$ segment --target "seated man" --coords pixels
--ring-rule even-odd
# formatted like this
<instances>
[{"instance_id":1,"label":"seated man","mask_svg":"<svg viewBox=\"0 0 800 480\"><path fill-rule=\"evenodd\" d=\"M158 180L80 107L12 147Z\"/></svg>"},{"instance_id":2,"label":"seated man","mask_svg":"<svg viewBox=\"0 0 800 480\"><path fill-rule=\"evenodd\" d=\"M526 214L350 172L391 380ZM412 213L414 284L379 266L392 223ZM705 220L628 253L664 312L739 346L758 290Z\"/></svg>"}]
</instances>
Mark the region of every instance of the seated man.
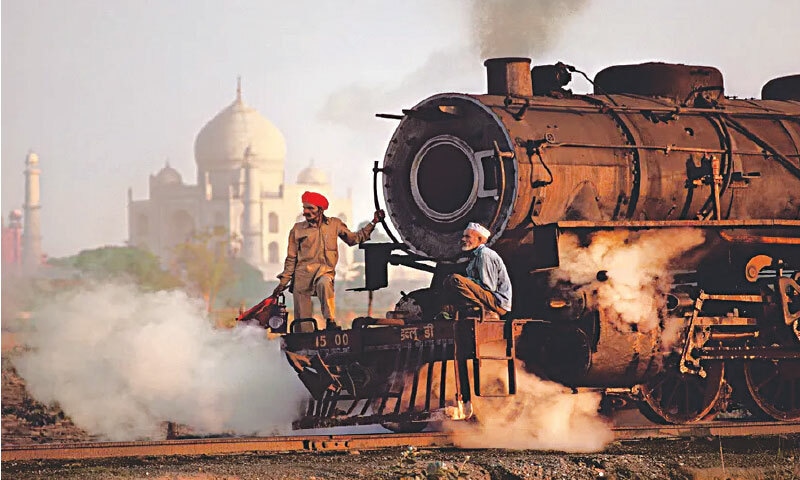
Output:
<instances>
[{"instance_id":1,"label":"seated man","mask_svg":"<svg viewBox=\"0 0 800 480\"><path fill-rule=\"evenodd\" d=\"M489 230L477 223L469 223L460 241L462 251L471 252L472 256L466 268L466 276L455 274L448 276L444 283L445 289L457 308L477 306L481 307L486 311L495 312L500 316L504 315L511 309L512 301L512 291L510 279L503 261L497 253L485 245L490 235Z\"/></svg>"}]
</instances>

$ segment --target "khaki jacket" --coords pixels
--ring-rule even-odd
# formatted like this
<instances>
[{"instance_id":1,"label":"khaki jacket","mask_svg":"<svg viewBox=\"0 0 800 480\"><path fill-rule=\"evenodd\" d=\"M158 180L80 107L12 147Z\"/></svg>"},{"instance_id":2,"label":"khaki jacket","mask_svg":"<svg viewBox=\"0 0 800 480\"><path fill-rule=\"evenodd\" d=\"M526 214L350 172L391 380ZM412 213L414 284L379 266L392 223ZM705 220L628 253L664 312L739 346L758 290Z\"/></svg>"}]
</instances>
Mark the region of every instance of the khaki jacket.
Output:
<instances>
[{"instance_id":1,"label":"khaki jacket","mask_svg":"<svg viewBox=\"0 0 800 480\"><path fill-rule=\"evenodd\" d=\"M351 246L368 240L375 227L371 222L357 232L351 232L341 220L335 217L324 217L321 223L313 226L307 221L302 221L295 224L289 233L288 246L288 251L283 272L278 277L281 285L286 285L293 280L293 292L308 295L313 295L316 280L325 275L333 278L335 274L335 268L338 261L338 252L337 237L342 239L346 243Z\"/></svg>"}]
</instances>

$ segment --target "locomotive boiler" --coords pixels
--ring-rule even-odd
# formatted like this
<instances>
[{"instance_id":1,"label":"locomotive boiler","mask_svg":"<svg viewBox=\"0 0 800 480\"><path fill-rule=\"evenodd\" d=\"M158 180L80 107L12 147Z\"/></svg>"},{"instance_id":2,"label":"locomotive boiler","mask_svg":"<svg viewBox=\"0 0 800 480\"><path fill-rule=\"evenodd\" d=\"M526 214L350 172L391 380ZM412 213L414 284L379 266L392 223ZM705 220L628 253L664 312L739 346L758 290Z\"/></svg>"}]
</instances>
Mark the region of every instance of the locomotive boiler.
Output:
<instances>
[{"instance_id":1,"label":"locomotive boiler","mask_svg":"<svg viewBox=\"0 0 800 480\"><path fill-rule=\"evenodd\" d=\"M388 263L433 272L431 287L406 294L384 318L359 317L348 331L318 331L315 322L296 318L283 342L286 355L313 397L298 428L378 422L398 430L419 429L454 401L474 395L514 395L519 367L571 387L599 389L616 403L633 402L655 421L679 423L702 421L733 405L746 407L752 416L797 421L800 413L800 75L774 79L765 85L761 99L726 98L722 74L713 67L652 63L608 67L593 78L594 94L576 94L566 88L576 69L564 64L533 66L523 57L486 60L488 92L480 95L452 93L437 94L398 115L378 115L400 121L381 164L373 167L376 205L380 188L391 223L391 243L365 245L367 291L386 287ZM468 222L480 222L493 233L488 244L503 257L513 282L513 309L502 319L477 310L460 313L455 321L440 316L442 277L465 268L458 241ZM500 374L489 375L489 364L500 365ZM616 254L636 248L630 256ZM638 281L631 295L632 277Z\"/></svg>"}]
</instances>

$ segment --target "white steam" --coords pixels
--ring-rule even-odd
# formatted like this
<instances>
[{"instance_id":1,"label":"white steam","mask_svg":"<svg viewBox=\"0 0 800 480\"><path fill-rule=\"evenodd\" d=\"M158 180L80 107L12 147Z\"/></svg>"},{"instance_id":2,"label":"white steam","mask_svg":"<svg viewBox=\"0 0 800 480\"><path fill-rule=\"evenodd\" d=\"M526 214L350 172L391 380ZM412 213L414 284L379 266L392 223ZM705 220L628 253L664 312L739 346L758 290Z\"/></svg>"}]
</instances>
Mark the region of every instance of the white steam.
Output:
<instances>
[{"instance_id":1,"label":"white steam","mask_svg":"<svg viewBox=\"0 0 800 480\"><path fill-rule=\"evenodd\" d=\"M663 230L598 232L592 235L588 246L581 245L578 237L572 234L562 235L559 239L560 268L552 272L551 282L565 281L580 287L578 291L586 292L590 307L603 311L608 319L638 326L641 331L645 332L658 327L672 279L669 268L672 261L693 248L702 244L705 240L704 233L698 229L671 229ZM605 282L597 279L598 271L606 271L608 278Z\"/></svg>"},{"instance_id":2,"label":"white steam","mask_svg":"<svg viewBox=\"0 0 800 480\"><path fill-rule=\"evenodd\" d=\"M207 318L202 304L177 291L144 293L132 286L102 285L54 299L32 317L33 331L23 340L31 349L14 362L25 380L32 395L42 402L57 402L78 426L94 434L116 441L164 437L163 421L171 421L190 426L198 433L217 433L264 434L288 430L304 394L302 386L281 354L278 343L267 339L262 328L244 326L229 330L215 329Z\"/></svg>"},{"instance_id":3,"label":"white steam","mask_svg":"<svg viewBox=\"0 0 800 480\"><path fill-rule=\"evenodd\" d=\"M455 444L464 448L498 448L552 450L571 452L594 452L602 450L614 437L610 422L598 413L601 396L600 392L588 392L572 393L571 389L550 381L542 380L518 366L517 371L517 394L506 397L473 397L474 408L478 423L460 422L449 422L448 426L453 429ZM499 379L507 374L498 370Z\"/></svg>"}]
</instances>

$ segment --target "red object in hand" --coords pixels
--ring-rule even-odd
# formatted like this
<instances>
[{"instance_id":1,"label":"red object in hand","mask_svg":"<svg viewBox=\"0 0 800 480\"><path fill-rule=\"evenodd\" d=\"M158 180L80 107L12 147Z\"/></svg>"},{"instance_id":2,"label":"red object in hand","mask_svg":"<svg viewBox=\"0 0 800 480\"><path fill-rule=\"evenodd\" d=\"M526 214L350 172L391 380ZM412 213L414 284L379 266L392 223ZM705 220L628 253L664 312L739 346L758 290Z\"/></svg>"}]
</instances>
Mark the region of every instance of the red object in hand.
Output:
<instances>
[{"instance_id":1,"label":"red object in hand","mask_svg":"<svg viewBox=\"0 0 800 480\"><path fill-rule=\"evenodd\" d=\"M269 296L248 310L240 313L236 320L238 322L244 322L254 320L258 322L260 326L271 329L273 333L286 333L288 314L282 294Z\"/></svg>"}]
</instances>

